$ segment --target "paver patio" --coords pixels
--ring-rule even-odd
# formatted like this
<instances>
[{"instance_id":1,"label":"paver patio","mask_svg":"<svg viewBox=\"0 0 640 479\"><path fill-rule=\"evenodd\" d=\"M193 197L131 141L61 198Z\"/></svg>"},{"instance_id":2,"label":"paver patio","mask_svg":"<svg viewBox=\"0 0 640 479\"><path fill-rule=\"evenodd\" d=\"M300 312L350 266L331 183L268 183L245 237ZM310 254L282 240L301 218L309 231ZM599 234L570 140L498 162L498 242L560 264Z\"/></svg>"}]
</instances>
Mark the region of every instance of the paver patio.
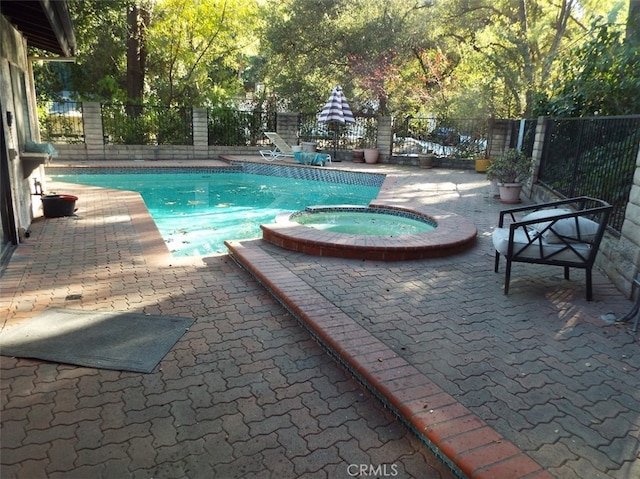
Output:
<instances>
[{"instance_id":1,"label":"paver patio","mask_svg":"<svg viewBox=\"0 0 640 479\"><path fill-rule=\"evenodd\" d=\"M28 240L18 248L2 278L0 306L8 312L5 328L50 307L131 311L198 318L153 375L133 374L2 357L1 477L351 477L350 464L386 465L398 477L450 477L450 473L396 418L334 362L300 325L255 279L226 256L189 260L171 258L138 196L82 186L67 192L80 196L78 217L35 220ZM314 257L280 249L259 240L241 243L242 247L279 265L361 330L391 353L372 359L384 369L389 358L408 365L488 428L484 443L462 445L463 431L440 431L442 449L462 465L490 455L497 444L510 444L550 477L639 477L638 438L640 431L639 357L637 340L626 325L610 325L599 318L606 313L624 314L632 305L599 272L594 274L594 302L584 301L584 276L576 270L566 282L560 268L515 265L509 297L502 294L503 274L494 274L490 233L501 207L483 176L473 172L380 165L369 167L337 162L334 168L373 169L396 175L392 188L383 193L399 203L429 205L470 218L479 230L478 244L470 251L446 258L392 263ZM433 414L452 404L431 402L424 414ZM487 477L500 469L474 469L475 477ZM543 477L537 469L519 477ZM505 466L510 456L493 462Z\"/></svg>"}]
</instances>

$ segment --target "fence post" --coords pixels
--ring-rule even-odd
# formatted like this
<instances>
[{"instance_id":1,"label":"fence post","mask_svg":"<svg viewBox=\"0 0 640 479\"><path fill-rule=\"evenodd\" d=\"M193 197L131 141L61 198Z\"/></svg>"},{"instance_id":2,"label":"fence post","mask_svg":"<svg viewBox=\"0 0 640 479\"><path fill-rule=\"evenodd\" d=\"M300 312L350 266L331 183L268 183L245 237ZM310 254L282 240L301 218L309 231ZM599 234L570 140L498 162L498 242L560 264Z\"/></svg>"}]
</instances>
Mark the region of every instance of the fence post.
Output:
<instances>
[{"instance_id":1,"label":"fence post","mask_svg":"<svg viewBox=\"0 0 640 479\"><path fill-rule=\"evenodd\" d=\"M278 113L276 120L276 132L290 145L298 145L298 123L299 113L288 112L290 113Z\"/></svg>"},{"instance_id":2,"label":"fence post","mask_svg":"<svg viewBox=\"0 0 640 479\"><path fill-rule=\"evenodd\" d=\"M208 140L208 122L207 109L200 107L194 107L192 111L193 119L192 117L193 127L193 149L194 159L207 159L209 155Z\"/></svg>"},{"instance_id":3,"label":"fence post","mask_svg":"<svg viewBox=\"0 0 640 479\"><path fill-rule=\"evenodd\" d=\"M90 160L95 159L105 159L104 136L102 119L101 104L96 102L82 102L82 108L86 153L86 159Z\"/></svg>"},{"instance_id":4,"label":"fence post","mask_svg":"<svg viewBox=\"0 0 640 479\"><path fill-rule=\"evenodd\" d=\"M489 135L487 153L487 158L493 158L497 156L502 155L511 143L512 124L513 120L499 120L492 118L489 121Z\"/></svg>"},{"instance_id":5,"label":"fence post","mask_svg":"<svg viewBox=\"0 0 640 479\"><path fill-rule=\"evenodd\" d=\"M376 118L378 122L376 144L380 154L380 159L385 162L388 161L392 151L393 141L393 122L391 116L381 116Z\"/></svg>"}]
</instances>

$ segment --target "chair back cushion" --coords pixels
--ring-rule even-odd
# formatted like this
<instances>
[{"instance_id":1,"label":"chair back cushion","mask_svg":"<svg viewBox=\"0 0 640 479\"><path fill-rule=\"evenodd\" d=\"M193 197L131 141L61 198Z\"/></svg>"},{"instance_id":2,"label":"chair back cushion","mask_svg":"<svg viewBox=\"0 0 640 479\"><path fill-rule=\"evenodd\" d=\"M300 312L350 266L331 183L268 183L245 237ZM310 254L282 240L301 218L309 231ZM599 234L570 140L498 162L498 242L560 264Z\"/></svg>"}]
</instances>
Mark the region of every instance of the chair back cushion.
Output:
<instances>
[{"instance_id":1,"label":"chair back cushion","mask_svg":"<svg viewBox=\"0 0 640 479\"><path fill-rule=\"evenodd\" d=\"M529 229L542 234L544 240L548 243L559 243L563 242L563 237L565 241L573 241L590 242L594 240L598 232L599 224L583 216L574 216L576 217L565 218L536 223L529 225ZM570 210L558 209L551 209L535 211L523 217L522 221L529 221L550 218L554 216L575 213Z\"/></svg>"}]
</instances>

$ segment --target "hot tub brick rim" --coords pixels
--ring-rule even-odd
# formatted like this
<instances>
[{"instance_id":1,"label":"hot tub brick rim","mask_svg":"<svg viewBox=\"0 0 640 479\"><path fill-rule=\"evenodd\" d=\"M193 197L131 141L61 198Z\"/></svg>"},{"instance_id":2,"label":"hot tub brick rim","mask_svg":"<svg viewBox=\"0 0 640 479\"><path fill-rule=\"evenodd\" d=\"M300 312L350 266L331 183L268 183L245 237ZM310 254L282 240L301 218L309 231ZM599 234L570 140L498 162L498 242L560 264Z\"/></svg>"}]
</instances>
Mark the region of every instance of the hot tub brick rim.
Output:
<instances>
[{"instance_id":1,"label":"hot tub brick rim","mask_svg":"<svg viewBox=\"0 0 640 479\"><path fill-rule=\"evenodd\" d=\"M282 248L316 256L366 260L397 261L428 259L457 254L474 245L477 238L477 227L460 215L422 206L418 210L401 205L377 201L370 203L369 207L355 207L351 205L345 206L347 211L371 209L383 209L404 212L426 218L438 226L431 232L393 236L360 235L323 231L301 225L290 220L293 214L279 215L277 223L261 226L264 240ZM337 205L330 205L326 207L319 206L313 210L323 211L327 209L344 210Z\"/></svg>"}]
</instances>

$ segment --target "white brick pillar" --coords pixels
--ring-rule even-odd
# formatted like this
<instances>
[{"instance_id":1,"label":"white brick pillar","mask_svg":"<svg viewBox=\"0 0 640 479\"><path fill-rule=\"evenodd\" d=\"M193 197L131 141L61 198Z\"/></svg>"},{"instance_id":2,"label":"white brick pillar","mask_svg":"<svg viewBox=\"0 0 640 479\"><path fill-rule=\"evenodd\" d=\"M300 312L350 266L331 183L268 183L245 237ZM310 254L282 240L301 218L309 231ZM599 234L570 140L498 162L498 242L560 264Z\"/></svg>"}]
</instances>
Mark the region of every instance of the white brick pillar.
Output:
<instances>
[{"instance_id":1,"label":"white brick pillar","mask_svg":"<svg viewBox=\"0 0 640 479\"><path fill-rule=\"evenodd\" d=\"M193 141L194 159L207 159L209 155L208 140L208 116L206 108L198 107L194 107L192 112L193 118L192 117L193 127Z\"/></svg>"},{"instance_id":2,"label":"white brick pillar","mask_svg":"<svg viewBox=\"0 0 640 479\"><path fill-rule=\"evenodd\" d=\"M103 125L102 120L101 107L100 103L94 102L83 102L82 107L83 115L85 140L87 159L104 159L105 157Z\"/></svg>"},{"instance_id":3,"label":"white brick pillar","mask_svg":"<svg viewBox=\"0 0 640 479\"><path fill-rule=\"evenodd\" d=\"M278 134L290 145L298 145L298 123L299 113L277 113L277 120L276 129Z\"/></svg>"},{"instance_id":4,"label":"white brick pillar","mask_svg":"<svg viewBox=\"0 0 640 479\"><path fill-rule=\"evenodd\" d=\"M380 154L380 159L387 162L391 154L393 142L393 124L392 117L388 116L382 116L377 118L378 125L377 126L377 133L376 144Z\"/></svg>"}]
</instances>

